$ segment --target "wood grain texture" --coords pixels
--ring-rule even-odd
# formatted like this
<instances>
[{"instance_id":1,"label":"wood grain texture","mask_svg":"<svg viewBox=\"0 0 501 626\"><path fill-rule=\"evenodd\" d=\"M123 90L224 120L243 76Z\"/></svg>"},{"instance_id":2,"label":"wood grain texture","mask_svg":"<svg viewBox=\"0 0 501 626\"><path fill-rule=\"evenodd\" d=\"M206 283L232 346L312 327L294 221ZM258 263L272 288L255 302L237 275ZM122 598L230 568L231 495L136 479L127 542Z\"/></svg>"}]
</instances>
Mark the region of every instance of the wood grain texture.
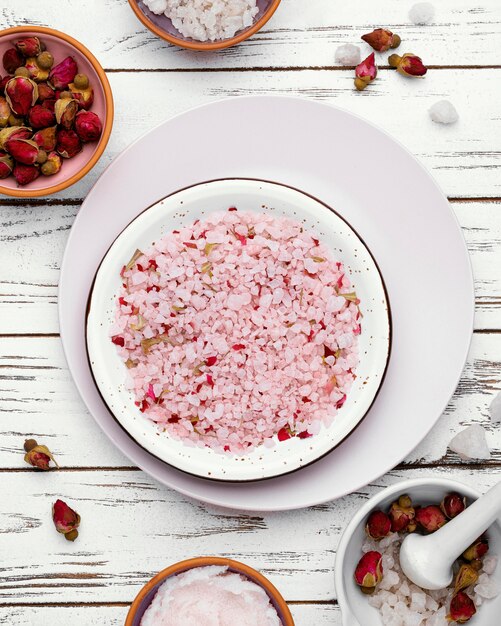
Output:
<instances>
[{"instance_id":1,"label":"wood grain texture","mask_svg":"<svg viewBox=\"0 0 501 626\"><path fill-rule=\"evenodd\" d=\"M423 56L428 63L435 65L484 65L501 64L501 6L497 0L439 0L434 24L418 26L410 23L407 12L413 3L390 0L381 3L365 0L350 3L343 0L308 0L306 10L304 0L283 0L275 15L262 31L243 44L215 54L193 53L168 45L150 32L136 19L126 0L94 0L83 17L78 0L67 1L68 11L61 11L57 2L46 2L43 13L37 0L22 0L22 16L19 10L19 0L3 0L0 10L0 22L4 27L25 24L49 25L77 38L93 51L105 68L153 68L157 69L331 66L335 64L335 48L343 43L360 43L364 53L371 50L359 37L377 27L387 27L400 34L404 42L402 48ZM386 55L381 55L381 60L386 60Z\"/></svg>"}]
</instances>

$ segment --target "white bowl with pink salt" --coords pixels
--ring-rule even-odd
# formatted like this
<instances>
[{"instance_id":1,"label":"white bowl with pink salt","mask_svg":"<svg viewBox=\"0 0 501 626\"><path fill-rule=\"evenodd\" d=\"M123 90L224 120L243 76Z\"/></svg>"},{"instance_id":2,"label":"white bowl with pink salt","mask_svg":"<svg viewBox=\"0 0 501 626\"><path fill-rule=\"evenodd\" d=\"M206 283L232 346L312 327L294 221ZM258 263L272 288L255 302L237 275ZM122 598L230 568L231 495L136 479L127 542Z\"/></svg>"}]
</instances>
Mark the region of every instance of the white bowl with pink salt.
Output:
<instances>
[{"instance_id":1,"label":"white bowl with pink salt","mask_svg":"<svg viewBox=\"0 0 501 626\"><path fill-rule=\"evenodd\" d=\"M87 340L90 363L98 388L113 415L134 440L160 459L184 471L206 478L230 481L260 480L294 471L322 457L342 442L367 414L382 384L390 353L391 327L387 293L376 263L363 241L339 214L308 194L276 183L244 179L229 179L200 184L173 194L145 210L117 237L98 269L89 302Z\"/></svg>"}]
</instances>

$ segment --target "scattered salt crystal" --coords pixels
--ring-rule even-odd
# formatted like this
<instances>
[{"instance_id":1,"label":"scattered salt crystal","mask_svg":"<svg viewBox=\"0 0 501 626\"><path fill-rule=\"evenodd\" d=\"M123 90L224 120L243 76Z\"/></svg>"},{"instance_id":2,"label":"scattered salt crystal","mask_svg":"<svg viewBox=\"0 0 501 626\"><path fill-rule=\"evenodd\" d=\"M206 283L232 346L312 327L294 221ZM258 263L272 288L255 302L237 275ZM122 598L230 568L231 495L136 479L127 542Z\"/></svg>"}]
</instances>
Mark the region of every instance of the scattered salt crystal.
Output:
<instances>
[{"instance_id":1,"label":"scattered salt crystal","mask_svg":"<svg viewBox=\"0 0 501 626\"><path fill-rule=\"evenodd\" d=\"M495 423L501 423L501 392L499 392L494 398L491 403L489 409L490 409L491 421Z\"/></svg>"},{"instance_id":2,"label":"scattered salt crystal","mask_svg":"<svg viewBox=\"0 0 501 626\"><path fill-rule=\"evenodd\" d=\"M431 118L434 122L442 124L452 124L456 122L459 118L458 112L454 106L450 101L446 100L440 100L434 104L430 107L429 112Z\"/></svg>"},{"instance_id":3,"label":"scattered salt crystal","mask_svg":"<svg viewBox=\"0 0 501 626\"><path fill-rule=\"evenodd\" d=\"M412 22L417 25L424 25L428 24L433 21L435 14L435 8L431 3L427 2L421 2L412 6L409 12L409 17Z\"/></svg>"},{"instance_id":4,"label":"scattered salt crystal","mask_svg":"<svg viewBox=\"0 0 501 626\"><path fill-rule=\"evenodd\" d=\"M496 556L490 555L486 555L483 560L482 567L483 571L488 575L492 575L496 569L498 563L498 559Z\"/></svg>"},{"instance_id":5,"label":"scattered salt crystal","mask_svg":"<svg viewBox=\"0 0 501 626\"><path fill-rule=\"evenodd\" d=\"M449 443L449 447L452 451L457 453L463 460L474 459L488 459L491 455L490 450L487 444L485 431L483 427L477 424L474 424L457 434Z\"/></svg>"},{"instance_id":6,"label":"scattered salt crystal","mask_svg":"<svg viewBox=\"0 0 501 626\"><path fill-rule=\"evenodd\" d=\"M358 46L351 44L345 44L340 46L336 49L335 58L336 62L342 65L349 66L355 66L359 64L361 60L361 54L360 49Z\"/></svg>"},{"instance_id":7,"label":"scattered salt crystal","mask_svg":"<svg viewBox=\"0 0 501 626\"><path fill-rule=\"evenodd\" d=\"M474 587L474 591L480 596L485 599L491 599L498 596L501 592L501 586L495 581L488 578L485 582L481 582Z\"/></svg>"}]
</instances>

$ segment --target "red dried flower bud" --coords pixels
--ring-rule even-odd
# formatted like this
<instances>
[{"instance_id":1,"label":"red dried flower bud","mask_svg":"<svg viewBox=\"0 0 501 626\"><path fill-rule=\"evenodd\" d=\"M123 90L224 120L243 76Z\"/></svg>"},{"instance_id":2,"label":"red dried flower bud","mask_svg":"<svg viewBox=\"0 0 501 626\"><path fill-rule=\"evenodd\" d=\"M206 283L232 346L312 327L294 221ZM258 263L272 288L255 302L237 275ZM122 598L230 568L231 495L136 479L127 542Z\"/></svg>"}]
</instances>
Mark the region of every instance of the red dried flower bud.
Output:
<instances>
[{"instance_id":1,"label":"red dried flower bud","mask_svg":"<svg viewBox=\"0 0 501 626\"><path fill-rule=\"evenodd\" d=\"M25 462L37 468L45 471L50 469L49 465L51 460L59 467L52 454L46 446L40 445L33 439L25 440L24 448L26 453L24 457Z\"/></svg>"},{"instance_id":2,"label":"red dried flower bud","mask_svg":"<svg viewBox=\"0 0 501 626\"><path fill-rule=\"evenodd\" d=\"M38 97L38 88L36 84L33 80L21 76L17 76L10 79L5 87L5 95L10 107L15 114L23 117L28 114L30 108L35 104Z\"/></svg>"},{"instance_id":3,"label":"red dried flower bud","mask_svg":"<svg viewBox=\"0 0 501 626\"><path fill-rule=\"evenodd\" d=\"M45 100L44 100L42 104L43 107L47 109L53 113L55 112L55 107L56 99L54 98L49 98Z\"/></svg>"},{"instance_id":4,"label":"red dried flower bud","mask_svg":"<svg viewBox=\"0 0 501 626\"><path fill-rule=\"evenodd\" d=\"M361 39L368 43L373 49L379 52L384 52L391 48L396 48L400 45L401 41L400 37L398 35L394 35L390 30L379 28L368 34L362 36Z\"/></svg>"},{"instance_id":5,"label":"red dried flower bud","mask_svg":"<svg viewBox=\"0 0 501 626\"><path fill-rule=\"evenodd\" d=\"M94 92L91 86L85 89L77 88L73 82L68 87L71 92L72 97L77 100L81 109L88 110L92 106L94 99Z\"/></svg>"},{"instance_id":6,"label":"red dried flower bud","mask_svg":"<svg viewBox=\"0 0 501 626\"><path fill-rule=\"evenodd\" d=\"M16 48L20 53L26 57L36 57L42 51L42 47L39 38L34 36L35 37L28 37L20 40L15 43Z\"/></svg>"},{"instance_id":7,"label":"red dried flower bud","mask_svg":"<svg viewBox=\"0 0 501 626\"><path fill-rule=\"evenodd\" d=\"M54 150L56 146L56 136L57 126L50 127L44 128L38 131L33 135L32 140L36 142L40 149L44 150L47 152Z\"/></svg>"},{"instance_id":8,"label":"red dried flower bud","mask_svg":"<svg viewBox=\"0 0 501 626\"><path fill-rule=\"evenodd\" d=\"M76 100L68 98L61 98L57 100L56 99L54 112L56 117L57 123L61 125L66 129L70 129L72 126L79 108L79 106Z\"/></svg>"},{"instance_id":9,"label":"red dried flower bud","mask_svg":"<svg viewBox=\"0 0 501 626\"><path fill-rule=\"evenodd\" d=\"M55 99L55 92L46 82L42 82L38 84L38 101L42 103L46 100Z\"/></svg>"},{"instance_id":10,"label":"red dried flower bud","mask_svg":"<svg viewBox=\"0 0 501 626\"><path fill-rule=\"evenodd\" d=\"M376 78L377 74L377 66L375 60L375 54L371 53L366 59L356 66L355 71L356 76L355 81L355 85L358 90L362 90Z\"/></svg>"},{"instance_id":11,"label":"red dried flower bud","mask_svg":"<svg viewBox=\"0 0 501 626\"><path fill-rule=\"evenodd\" d=\"M4 128L8 123L9 118L11 114L11 110L9 105L7 101L4 97L0 96L0 128Z\"/></svg>"},{"instance_id":12,"label":"red dried flower bud","mask_svg":"<svg viewBox=\"0 0 501 626\"><path fill-rule=\"evenodd\" d=\"M31 129L23 126L12 126L0 130L0 149L5 150L6 143L9 139L13 138L26 139L30 138L32 133Z\"/></svg>"},{"instance_id":13,"label":"red dried flower bud","mask_svg":"<svg viewBox=\"0 0 501 626\"><path fill-rule=\"evenodd\" d=\"M5 145L7 152L18 162L27 165L32 165L37 161L39 149L38 146L33 140L10 138Z\"/></svg>"},{"instance_id":14,"label":"red dried flower bud","mask_svg":"<svg viewBox=\"0 0 501 626\"><path fill-rule=\"evenodd\" d=\"M357 565L355 570L354 577L357 585L367 588L374 588L380 583L383 577L382 555L379 552L371 551L364 554Z\"/></svg>"},{"instance_id":15,"label":"red dried flower bud","mask_svg":"<svg viewBox=\"0 0 501 626\"><path fill-rule=\"evenodd\" d=\"M25 66L29 72L30 76L34 81L39 82L46 81L49 75L49 71L40 67L35 57L31 57L26 59Z\"/></svg>"},{"instance_id":16,"label":"red dried flower bud","mask_svg":"<svg viewBox=\"0 0 501 626\"><path fill-rule=\"evenodd\" d=\"M74 59L70 55L57 65L53 67L49 75L49 81L53 88L59 90L63 90L67 88L69 84L73 82L74 78L78 71L77 65Z\"/></svg>"},{"instance_id":17,"label":"red dried flower bud","mask_svg":"<svg viewBox=\"0 0 501 626\"><path fill-rule=\"evenodd\" d=\"M466 507L466 498L461 496L457 493L451 493L446 496L442 501L440 505L441 510L445 514L447 518L451 519L455 517L464 511Z\"/></svg>"},{"instance_id":18,"label":"red dried flower bud","mask_svg":"<svg viewBox=\"0 0 501 626\"><path fill-rule=\"evenodd\" d=\"M5 93L5 87L6 85L12 77L8 75L0 79L0 93L3 94Z\"/></svg>"},{"instance_id":19,"label":"red dried flower bud","mask_svg":"<svg viewBox=\"0 0 501 626\"><path fill-rule=\"evenodd\" d=\"M410 53L406 53L402 57L396 54L391 55L388 59L390 66L396 68L398 72L405 76L414 77L419 77L423 76L427 73L427 69L424 65L420 57Z\"/></svg>"},{"instance_id":20,"label":"red dried flower bud","mask_svg":"<svg viewBox=\"0 0 501 626\"><path fill-rule=\"evenodd\" d=\"M462 564L456 575L454 585L454 594L456 594L465 589L466 589L477 582L479 577L478 570L471 564Z\"/></svg>"},{"instance_id":21,"label":"red dried flower bud","mask_svg":"<svg viewBox=\"0 0 501 626\"><path fill-rule=\"evenodd\" d=\"M476 612L475 604L467 594L461 591L452 598L450 605L450 610L448 618L451 621L461 624L468 622Z\"/></svg>"},{"instance_id":22,"label":"red dried flower bud","mask_svg":"<svg viewBox=\"0 0 501 626\"><path fill-rule=\"evenodd\" d=\"M14 177L19 185L25 185L33 181L38 178L40 174L39 170L36 166L32 165L25 165L20 163L16 163L13 172Z\"/></svg>"},{"instance_id":23,"label":"red dried flower bud","mask_svg":"<svg viewBox=\"0 0 501 626\"><path fill-rule=\"evenodd\" d=\"M388 515L382 511L376 510L369 515L366 526L366 532L368 536L377 540L386 537L391 531L391 521Z\"/></svg>"},{"instance_id":24,"label":"red dried flower bud","mask_svg":"<svg viewBox=\"0 0 501 626\"><path fill-rule=\"evenodd\" d=\"M30 109L28 120L30 125L35 129L42 129L54 125L56 121L55 116L50 110L44 107L40 103Z\"/></svg>"},{"instance_id":25,"label":"red dried flower bud","mask_svg":"<svg viewBox=\"0 0 501 626\"><path fill-rule=\"evenodd\" d=\"M60 170L62 166L62 158L57 152L53 151L47 155L47 160L42 164L41 169L41 173L45 176L49 176L57 174Z\"/></svg>"},{"instance_id":26,"label":"red dried flower bud","mask_svg":"<svg viewBox=\"0 0 501 626\"><path fill-rule=\"evenodd\" d=\"M63 501L58 499L53 505L53 520L57 531L65 535L68 540L74 541L78 535L77 527L78 528L81 520L80 516Z\"/></svg>"},{"instance_id":27,"label":"red dried flower bud","mask_svg":"<svg viewBox=\"0 0 501 626\"><path fill-rule=\"evenodd\" d=\"M427 531L431 533L436 531L447 523L447 519L439 507L435 505L430 505L417 510L415 518L419 525Z\"/></svg>"},{"instance_id":28,"label":"red dried flower bud","mask_svg":"<svg viewBox=\"0 0 501 626\"><path fill-rule=\"evenodd\" d=\"M399 500L392 503L388 514L391 521L391 530L394 532L402 532L408 530L410 523L412 523L416 514L415 510L412 506L412 502L409 496L405 495L401 495Z\"/></svg>"},{"instance_id":29,"label":"red dried flower bud","mask_svg":"<svg viewBox=\"0 0 501 626\"><path fill-rule=\"evenodd\" d=\"M63 158L72 158L81 151L82 147L81 141L75 131L63 129L57 133L57 140L56 149Z\"/></svg>"},{"instance_id":30,"label":"red dried flower bud","mask_svg":"<svg viewBox=\"0 0 501 626\"><path fill-rule=\"evenodd\" d=\"M8 177L12 172L14 164L12 157L4 151L0 151L0 179L4 179Z\"/></svg>"},{"instance_id":31,"label":"red dried flower bud","mask_svg":"<svg viewBox=\"0 0 501 626\"><path fill-rule=\"evenodd\" d=\"M19 67L23 65L23 57L20 53L16 48L8 48L5 52L2 60L5 71L9 74L14 74L15 70Z\"/></svg>"},{"instance_id":32,"label":"red dried flower bud","mask_svg":"<svg viewBox=\"0 0 501 626\"><path fill-rule=\"evenodd\" d=\"M482 558L488 551L489 547L488 541L485 539L480 539L470 546L463 554L463 558L469 561Z\"/></svg>"},{"instance_id":33,"label":"red dried flower bud","mask_svg":"<svg viewBox=\"0 0 501 626\"><path fill-rule=\"evenodd\" d=\"M102 131L102 125L100 119L94 112L88 111L81 111L76 115L75 124L75 131L83 142L90 142L97 141L101 135Z\"/></svg>"}]
</instances>

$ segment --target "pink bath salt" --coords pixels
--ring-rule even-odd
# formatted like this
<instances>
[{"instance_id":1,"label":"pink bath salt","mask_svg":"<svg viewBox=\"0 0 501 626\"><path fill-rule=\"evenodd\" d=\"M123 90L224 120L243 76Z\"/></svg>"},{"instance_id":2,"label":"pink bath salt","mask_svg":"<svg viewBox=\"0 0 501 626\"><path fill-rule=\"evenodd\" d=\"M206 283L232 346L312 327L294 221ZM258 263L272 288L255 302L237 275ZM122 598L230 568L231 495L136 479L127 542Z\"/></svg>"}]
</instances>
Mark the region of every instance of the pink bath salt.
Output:
<instances>
[{"instance_id":1,"label":"pink bath salt","mask_svg":"<svg viewBox=\"0 0 501 626\"><path fill-rule=\"evenodd\" d=\"M167 234L143 251L136 251L129 262L125 258L115 318L109 337L127 368L126 388L133 393L138 411L157 424L159 431L194 446L207 446L221 453L244 454L269 443L319 434L319 424L330 424L344 404L355 379L358 362L358 337L361 332L360 303L345 268L324 243L296 220L253 212L223 211Z\"/></svg>"},{"instance_id":2,"label":"pink bath salt","mask_svg":"<svg viewBox=\"0 0 501 626\"><path fill-rule=\"evenodd\" d=\"M264 589L244 576L234 572L230 572L227 567L213 566L195 568L169 578L160 586L150 605L141 619L140 626L272 626L281 626L282 622Z\"/></svg>"}]
</instances>

